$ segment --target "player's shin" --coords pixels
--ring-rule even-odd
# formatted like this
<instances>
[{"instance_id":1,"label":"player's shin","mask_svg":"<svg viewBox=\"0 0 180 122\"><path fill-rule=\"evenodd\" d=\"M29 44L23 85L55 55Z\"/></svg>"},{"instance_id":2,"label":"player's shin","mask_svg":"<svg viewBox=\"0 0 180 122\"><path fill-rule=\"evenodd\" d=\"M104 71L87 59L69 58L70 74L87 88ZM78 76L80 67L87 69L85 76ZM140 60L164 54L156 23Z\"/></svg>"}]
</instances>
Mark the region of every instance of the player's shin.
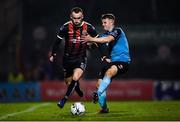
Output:
<instances>
[{"instance_id":1,"label":"player's shin","mask_svg":"<svg viewBox=\"0 0 180 122\"><path fill-rule=\"evenodd\" d=\"M109 85L111 81L111 78L107 76L104 76L104 77L101 83L100 84L100 85L97 92L98 94L99 97L106 89Z\"/></svg>"},{"instance_id":2,"label":"player's shin","mask_svg":"<svg viewBox=\"0 0 180 122\"><path fill-rule=\"evenodd\" d=\"M73 92L77 84L77 81L72 80L72 81L68 87L66 94L63 99L60 100L57 105L59 106L57 107L63 108L68 98Z\"/></svg>"},{"instance_id":3,"label":"player's shin","mask_svg":"<svg viewBox=\"0 0 180 122\"><path fill-rule=\"evenodd\" d=\"M103 109L107 109L106 98L106 91L105 91L99 96L98 97L98 102L101 108Z\"/></svg>"},{"instance_id":4,"label":"player's shin","mask_svg":"<svg viewBox=\"0 0 180 122\"><path fill-rule=\"evenodd\" d=\"M77 81L72 80L72 81L68 87L65 97L66 99L72 94L74 90L77 85Z\"/></svg>"},{"instance_id":5,"label":"player's shin","mask_svg":"<svg viewBox=\"0 0 180 122\"><path fill-rule=\"evenodd\" d=\"M65 97L59 101L57 105L61 108L63 108L68 98L73 92L77 84L77 83L78 82L73 80L68 87Z\"/></svg>"},{"instance_id":6,"label":"player's shin","mask_svg":"<svg viewBox=\"0 0 180 122\"><path fill-rule=\"evenodd\" d=\"M83 93L80 89L79 81L77 81L77 86L76 84L75 90L80 97L83 97Z\"/></svg>"}]
</instances>

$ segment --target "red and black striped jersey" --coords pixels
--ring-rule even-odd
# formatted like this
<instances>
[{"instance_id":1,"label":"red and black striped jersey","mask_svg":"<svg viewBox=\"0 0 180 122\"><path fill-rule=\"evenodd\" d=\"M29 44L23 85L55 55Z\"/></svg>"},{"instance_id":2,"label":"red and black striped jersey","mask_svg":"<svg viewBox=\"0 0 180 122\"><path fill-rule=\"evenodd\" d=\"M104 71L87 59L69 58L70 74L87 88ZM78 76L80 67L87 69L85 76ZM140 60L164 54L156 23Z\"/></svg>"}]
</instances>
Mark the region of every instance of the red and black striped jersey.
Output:
<instances>
[{"instance_id":1,"label":"red and black striped jersey","mask_svg":"<svg viewBox=\"0 0 180 122\"><path fill-rule=\"evenodd\" d=\"M83 21L81 25L82 26L77 27L73 25L72 21L70 21L66 23L59 29L59 31L57 35L58 38L63 39L63 37L65 41L64 56L67 57L71 58L84 57L86 56L87 42L86 42L83 40L81 40L81 36L84 34L88 33L89 34L93 37L97 36L97 33L95 29L92 25L88 23Z\"/></svg>"}]
</instances>

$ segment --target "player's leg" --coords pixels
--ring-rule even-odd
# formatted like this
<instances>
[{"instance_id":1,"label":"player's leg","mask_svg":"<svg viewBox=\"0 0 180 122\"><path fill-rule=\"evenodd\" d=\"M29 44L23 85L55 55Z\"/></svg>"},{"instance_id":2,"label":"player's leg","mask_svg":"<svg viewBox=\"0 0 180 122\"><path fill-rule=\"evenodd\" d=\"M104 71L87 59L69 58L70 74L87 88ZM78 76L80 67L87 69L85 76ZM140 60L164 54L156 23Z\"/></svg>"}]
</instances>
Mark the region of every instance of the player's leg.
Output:
<instances>
[{"instance_id":1,"label":"player's leg","mask_svg":"<svg viewBox=\"0 0 180 122\"><path fill-rule=\"evenodd\" d=\"M75 90L80 97L83 97L83 93L80 89L79 81L77 81L77 86L76 84ZM64 79L66 84L68 85L66 86L69 86L72 80L72 76L69 77Z\"/></svg>"},{"instance_id":2,"label":"player's leg","mask_svg":"<svg viewBox=\"0 0 180 122\"><path fill-rule=\"evenodd\" d=\"M61 100L58 104L59 107L62 108L63 108L70 95L72 94L75 89L75 88L77 85L77 81L79 80L83 73L83 70L80 68L76 68L73 73L72 80L68 87L67 91L63 99L61 99Z\"/></svg>"},{"instance_id":3,"label":"player's leg","mask_svg":"<svg viewBox=\"0 0 180 122\"><path fill-rule=\"evenodd\" d=\"M80 85L78 80L77 83L77 84L75 88L76 93L81 97L83 97L83 93L81 89L80 90ZM66 84L69 86L72 80L72 76L69 78L65 79Z\"/></svg>"},{"instance_id":4,"label":"player's leg","mask_svg":"<svg viewBox=\"0 0 180 122\"><path fill-rule=\"evenodd\" d=\"M96 104L98 100L98 98L97 91L100 84L102 80L101 78L99 79L98 80L96 86L96 90L94 91L92 95L93 103L95 103Z\"/></svg>"},{"instance_id":5,"label":"player's leg","mask_svg":"<svg viewBox=\"0 0 180 122\"><path fill-rule=\"evenodd\" d=\"M97 92L98 96L98 102L101 108L100 113L108 113L109 111L108 107L107 109L106 96L106 90L111 81L111 78L117 74L117 72L118 68L117 70L115 65L115 68L113 64L106 72L103 78L100 82Z\"/></svg>"},{"instance_id":6,"label":"player's leg","mask_svg":"<svg viewBox=\"0 0 180 122\"><path fill-rule=\"evenodd\" d=\"M73 80L74 80L78 83L77 84L75 88L76 93L81 97L83 97L83 93L81 89L80 90L80 85L79 80L82 76L86 68L87 60L86 56L84 59L83 57L83 59L78 61L78 63L76 63L76 67L74 71Z\"/></svg>"},{"instance_id":7,"label":"player's leg","mask_svg":"<svg viewBox=\"0 0 180 122\"><path fill-rule=\"evenodd\" d=\"M97 92L98 96L98 101L102 109L100 112L101 113L108 113L109 111L108 107L107 109L106 98L106 92L107 88L109 85L113 77L114 77L118 74L120 73L121 74L125 73L125 71L126 73L128 69L128 65L130 64L122 62L116 62L118 63L114 63L106 72L105 75L100 84Z\"/></svg>"},{"instance_id":8,"label":"player's leg","mask_svg":"<svg viewBox=\"0 0 180 122\"><path fill-rule=\"evenodd\" d=\"M99 87L97 92L99 96L100 95L106 90L106 89L109 85L111 81L111 78L115 76L118 72L118 69L116 65L112 65L106 72L104 77L103 78L101 83Z\"/></svg>"},{"instance_id":9,"label":"player's leg","mask_svg":"<svg viewBox=\"0 0 180 122\"><path fill-rule=\"evenodd\" d=\"M78 80L77 83L77 84L75 88L76 93L81 97L83 97L83 93L81 89L80 88L80 84Z\"/></svg>"},{"instance_id":10,"label":"player's leg","mask_svg":"<svg viewBox=\"0 0 180 122\"><path fill-rule=\"evenodd\" d=\"M108 113L109 111L108 107L107 109L106 96L106 89L101 95L98 100L99 104L102 109L101 108L100 113ZM102 81L102 79L98 79L97 85L97 89L98 89Z\"/></svg>"},{"instance_id":11,"label":"player's leg","mask_svg":"<svg viewBox=\"0 0 180 122\"><path fill-rule=\"evenodd\" d=\"M81 77L83 73L83 70L80 68L76 68L76 70L75 68L72 76L72 80L68 87L66 94L64 98L67 99L68 99L68 97L72 94L76 87L78 83L78 81Z\"/></svg>"},{"instance_id":12,"label":"player's leg","mask_svg":"<svg viewBox=\"0 0 180 122\"><path fill-rule=\"evenodd\" d=\"M75 88L75 90L80 97L83 97L83 93L81 89L80 90L80 85L79 81L82 76L84 72L85 71L80 68L76 68L74 71L74 73L72 78L73 80L71 81L77 82L77 84Z\"/></svg>"},{"instance_id":13,"label":"player's leg","mask_svg":"<svg viewBox=\"0 0 180 122\"><path fill-rule=\"evenodd\" d=\"M99 99L96 91L94 92L93 93L93 103L96 103L98 100L99 106L100 104L101 110L98 112L103 113L108 113L109 111L108 107L107 109L106 98L106 89L99 97ZM98 79L98 81L96 85L97 90L98 89L102 81L102 79Z\"/></svg>"},{"instance_id":14,"label":"player's leg","mask_svg":"<svg viewBox=\"0 0 180 122\"><path fill-rule=\"evenodd\" d=\"M110 83L112 78L118 74L122 74L126 72L127 72L129 64L125 62L114 62L111 67L107 70L105 74L99 87L97 92L98 94L99 95L103 93L103 91L105 91L107 87L108 87Z\"/></svg>"},{"instance_id":15,"label":"player's leg","mask_svg":"<svg viewBox=\"0 0 180 122\"><path fill-rule=\"evenodd\" d=\"M103 113L108 113L109 111L109 110L107 106L107 105L106 101L107 103L106 96L106 89L99 97L98 95L99 99L98 97L98 102L101 108L102 109L98 112Z\"/></svg>"},{"instance_id":16,"label":"player's leg","mask_svg":"<svg viewBox=\"0 0 180 122\"><path fill-rule=\"evenodd\" d=\"M96 84L96 89L93 93L92 95L93 103L95 103L95 105L98 101L98 96L97 91L105 74L108 69L109 69L111 65L108 63L103 63L103 66L101 70L98 75L98 80Z\"/></svg>"},{"instance_id":17,"label":"player's leg","mask_svg":"<svg viewBox=\"0 0 180 122\"><path fill-rule=\"evenodd\" d=\"M76 68L76 70L75 68L72 76L72 80L68 87L65 97L67 98L72 94L75 89L75 88L77 85L77 81L79 80L83 73L83 70L79 68Z\"/></svg>"},{"instance_id":18,"label":"player's leg","mask_svg":"<svg viewBox=\"0 0 180 122\"><path fill-rule=\"evenodd\" d=\"M129 63L125 62L115 62L113 63L112 64L112 65L106 72L100 85L97 92L98 92L98 95L102 94L105 89L106 91L106 89L109 85L111 81L111 79L117 75L118 74L122 74L128 71Z\"/></svg>"},{"instance_id":19,"label":"player's leg","mask_svg":"<svg viewBox=\"0 0 180 122\"><path fill-rule=\"evenodd\" d=\"M73 70L73 69L66 67L64 69L64 80L67 85L68 89L69 88L72 80ZM66 95L57 103L58 107L63 108L68 98ZM66 66L67 66L67 65L66 64Z\"/></svg>"}]
</instances>

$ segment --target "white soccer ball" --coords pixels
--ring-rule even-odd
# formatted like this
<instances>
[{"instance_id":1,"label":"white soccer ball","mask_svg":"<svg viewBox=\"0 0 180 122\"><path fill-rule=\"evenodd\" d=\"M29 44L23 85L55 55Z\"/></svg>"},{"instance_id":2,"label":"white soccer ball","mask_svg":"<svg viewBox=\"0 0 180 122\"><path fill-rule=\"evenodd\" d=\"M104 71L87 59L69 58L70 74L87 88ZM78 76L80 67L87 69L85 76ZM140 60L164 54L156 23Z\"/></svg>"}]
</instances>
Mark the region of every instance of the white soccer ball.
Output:
<instances>
[{"instance_id":1,"label":"white soccer ball","mask_svg":"<svg viewBox=\"0 0 180 122\"><path fill-rule=\"evenodd\" d=\"M81 102L76 102L72 104L71 107L71 112L73 115L77 115L80 116L84 114L86 110L85 107L85 105Z\"/></svg>"}]
</instances>

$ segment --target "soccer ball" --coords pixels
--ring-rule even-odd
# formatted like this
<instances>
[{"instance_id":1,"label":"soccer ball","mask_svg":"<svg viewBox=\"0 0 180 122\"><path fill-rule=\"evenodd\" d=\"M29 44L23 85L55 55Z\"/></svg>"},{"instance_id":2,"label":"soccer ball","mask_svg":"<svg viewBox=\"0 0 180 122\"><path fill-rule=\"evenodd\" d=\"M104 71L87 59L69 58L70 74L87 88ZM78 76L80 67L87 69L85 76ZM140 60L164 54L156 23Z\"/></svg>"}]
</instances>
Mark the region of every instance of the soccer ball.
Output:
<instances>
[{"instance_id":1,"label":"soccer ball","mask_svg":"<svg viewBox=\"0 0 180 122\"><path fill-rule=\"evenodd\" d=\"M86 110L85 107L85 105L81 102L76 102L72 104L71 107L71 112L73 115L77 115L80 116L84 114Z\"/></svg>"}]
</instances>

